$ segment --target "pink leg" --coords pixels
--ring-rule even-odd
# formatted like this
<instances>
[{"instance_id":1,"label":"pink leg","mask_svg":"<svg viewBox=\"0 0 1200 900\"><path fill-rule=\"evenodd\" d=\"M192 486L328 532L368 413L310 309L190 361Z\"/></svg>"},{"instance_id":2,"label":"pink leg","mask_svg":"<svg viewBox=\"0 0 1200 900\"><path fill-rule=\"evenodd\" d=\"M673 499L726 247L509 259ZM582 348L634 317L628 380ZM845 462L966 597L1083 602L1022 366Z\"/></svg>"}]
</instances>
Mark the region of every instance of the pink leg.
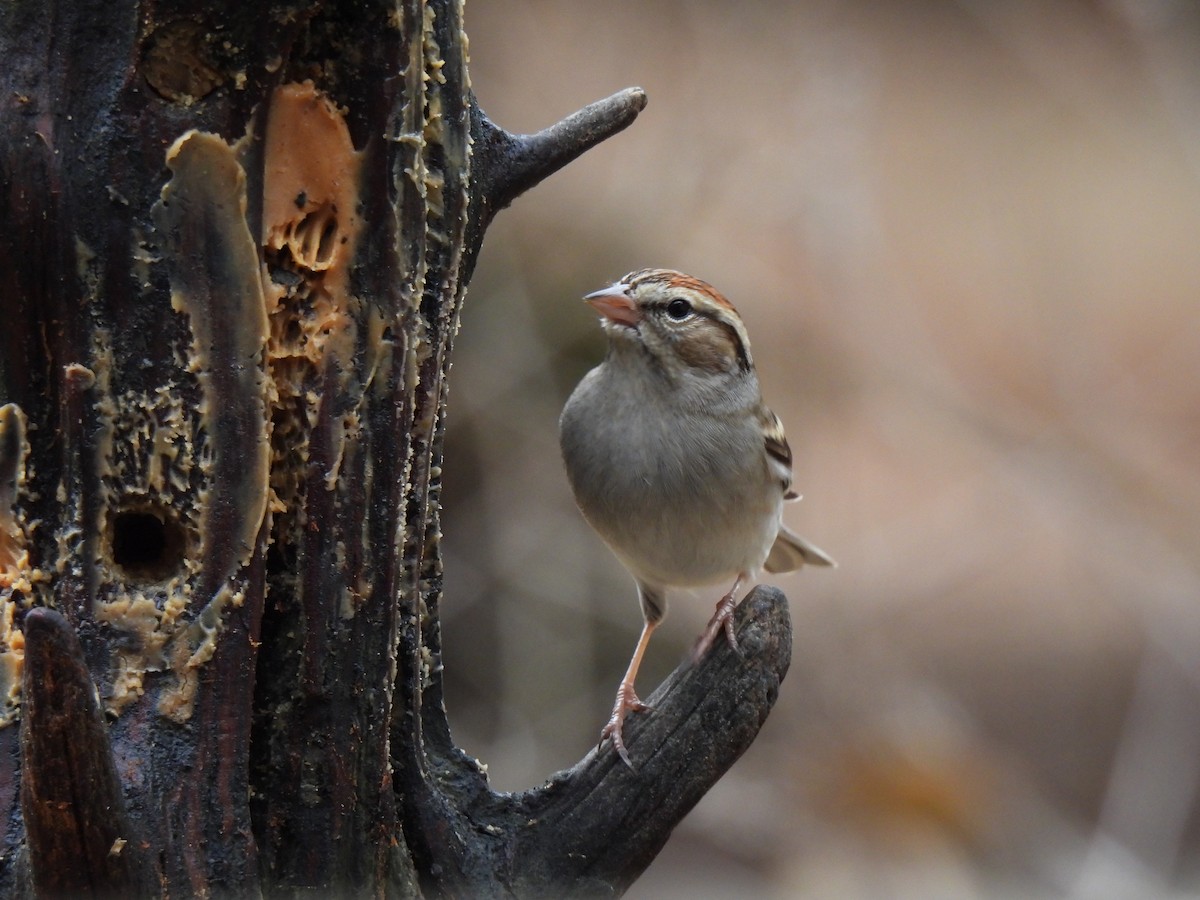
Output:
<instances>
[{"instance_id":1,"label":"pink leg","mask_svg":"<svg viewBox=\"0 0 1200 900\"><path fill-rule=\"evenodd\" d=\"M730 646L736 653L739 649L733 625L733 614L738 604L737 592L745 576L739 574L730 590L718 602L714 613L693 651L692 656L693 663L698 663L707 653L719 635L723 631Z\"/></svg>"},{"instance_id":2,"label":"pink leg","mask_svg":"<svg viewBox=\"0 0 1200 900\"><path fill-rule=\"evenodd\" d=\"M611 738L614 747L626 765L634 769L623 740L623 722L628 711L643 711L651 709L637 697L634 688L634 681L650 637L657 624L646 621L644 625L628 669L618 689L613 710L609 721L602 731L600 740L601 744L607 738Z\"/></svg>"}]
</instances>

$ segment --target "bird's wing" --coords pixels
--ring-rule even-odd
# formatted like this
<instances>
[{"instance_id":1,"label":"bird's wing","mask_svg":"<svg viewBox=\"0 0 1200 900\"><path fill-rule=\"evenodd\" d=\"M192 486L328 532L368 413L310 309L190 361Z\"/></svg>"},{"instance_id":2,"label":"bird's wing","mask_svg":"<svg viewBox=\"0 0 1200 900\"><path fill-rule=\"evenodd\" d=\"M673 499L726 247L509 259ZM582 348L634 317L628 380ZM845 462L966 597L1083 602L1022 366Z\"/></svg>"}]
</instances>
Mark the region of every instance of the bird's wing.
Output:
<instances>
[{"instance_id":1,"label":"bird's wing","mask_svg":"<svg viewBox=\"0 0 1200 900\"><path fill-rule=\"evenodd\" d=\"M798 499L800 495L792 489L792 454L782 422L769 408L762 406L760 410L760 417L768 463L772 473L779 478L784 492L784 498L789 500Z\"/></svg>"}]
</instances>

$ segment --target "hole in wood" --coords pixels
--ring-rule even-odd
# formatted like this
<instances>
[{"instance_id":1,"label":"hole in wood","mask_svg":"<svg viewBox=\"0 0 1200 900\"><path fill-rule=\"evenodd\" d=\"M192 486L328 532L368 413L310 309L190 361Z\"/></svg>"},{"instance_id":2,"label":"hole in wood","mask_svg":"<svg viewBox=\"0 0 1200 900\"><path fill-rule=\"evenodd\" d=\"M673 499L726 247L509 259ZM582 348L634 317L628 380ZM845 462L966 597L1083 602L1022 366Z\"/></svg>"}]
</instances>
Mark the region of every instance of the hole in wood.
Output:
<instances>
[{"instance_id":1,"label":"hole in wood","mask_svg":"<svg viewBox=\"0 0 1200 900\"><path fill-rule=\"evenodd\" d=\"M295 264L312 272L322 271L332 268L340 234L336 207L330 204L322 204L310 210L301 218L288 223L284 231L284 241L277 246L286 246L291 252Z\"/></svg>"},{"instance_id":2,"label":"hole in wood","mask_svg":"<svg viewBox=\"0 0 1200 900\"><path fill-rule=\"evenodd\" d=\"M140 505L122 510L110 517L109 534L112 562L127 580L144 583L163 581L177 573L184 561L184 531L171 511L163 506Z\"/></svg>"}]
</instances>

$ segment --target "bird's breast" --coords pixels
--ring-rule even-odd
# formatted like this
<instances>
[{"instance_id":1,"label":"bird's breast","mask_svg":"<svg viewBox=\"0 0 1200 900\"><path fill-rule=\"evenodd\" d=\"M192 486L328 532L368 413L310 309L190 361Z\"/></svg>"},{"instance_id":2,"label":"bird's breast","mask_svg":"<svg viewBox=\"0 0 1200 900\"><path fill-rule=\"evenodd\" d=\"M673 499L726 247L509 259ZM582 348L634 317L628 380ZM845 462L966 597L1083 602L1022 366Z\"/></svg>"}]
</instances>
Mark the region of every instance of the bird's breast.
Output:
<instances>
[{"instance_id":1,"label":"bird's breast","mask_svg":"<svg viewBox=\"0 0 1200 900\"><path fill-rule=\"evenodd\" d=\"M619 380L608 380L602 369L589 374L568 401L560 423L560 437L567 473L581 512L636 577L664 585L702 585L761 565L778 529L782 497L767 469L762 434L747 416L682 414L672 403L641 395L635 404Z\"/></svg>"}]
</instances>

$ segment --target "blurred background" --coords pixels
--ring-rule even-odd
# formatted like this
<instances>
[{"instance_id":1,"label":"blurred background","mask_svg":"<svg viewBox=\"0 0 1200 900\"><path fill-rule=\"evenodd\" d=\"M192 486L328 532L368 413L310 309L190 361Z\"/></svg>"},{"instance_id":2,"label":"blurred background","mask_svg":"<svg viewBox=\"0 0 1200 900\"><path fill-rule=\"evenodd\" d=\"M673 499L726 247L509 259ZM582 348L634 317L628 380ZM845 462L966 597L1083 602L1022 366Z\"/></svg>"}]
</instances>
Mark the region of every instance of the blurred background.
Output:
<instances>
[{"instance_id":1,"label":"blurred background","mask_svg":"<svg viewBox=\"0 0 1200 900\"><path fill-rule=\"evenodd\" d=\"M558 455L556 417L575 383L605 351L596 318L578 298L643 265L675 267L713 282L741 309L768 400L787 425L804 500L787 508L788 523L837 557L841 567L777 577L790 599L795 632L794 663L760 739L692 813L629 896L823 898L1200 897L1200 4L1164 0L893 2L471 1L466 9L474 85L485 111L510 130L531 132L622 86L643 85L651 102L635 124L520 199L492 225L467 301L453 366L444 501L447 598L443 606L449 715L458 743L485 762L498 789L531 788L593 747L641 626L633 582L575 511ZM675 595L638 679L644 697L683 659L723 588Z\"/></svg>"}]
</instances>

